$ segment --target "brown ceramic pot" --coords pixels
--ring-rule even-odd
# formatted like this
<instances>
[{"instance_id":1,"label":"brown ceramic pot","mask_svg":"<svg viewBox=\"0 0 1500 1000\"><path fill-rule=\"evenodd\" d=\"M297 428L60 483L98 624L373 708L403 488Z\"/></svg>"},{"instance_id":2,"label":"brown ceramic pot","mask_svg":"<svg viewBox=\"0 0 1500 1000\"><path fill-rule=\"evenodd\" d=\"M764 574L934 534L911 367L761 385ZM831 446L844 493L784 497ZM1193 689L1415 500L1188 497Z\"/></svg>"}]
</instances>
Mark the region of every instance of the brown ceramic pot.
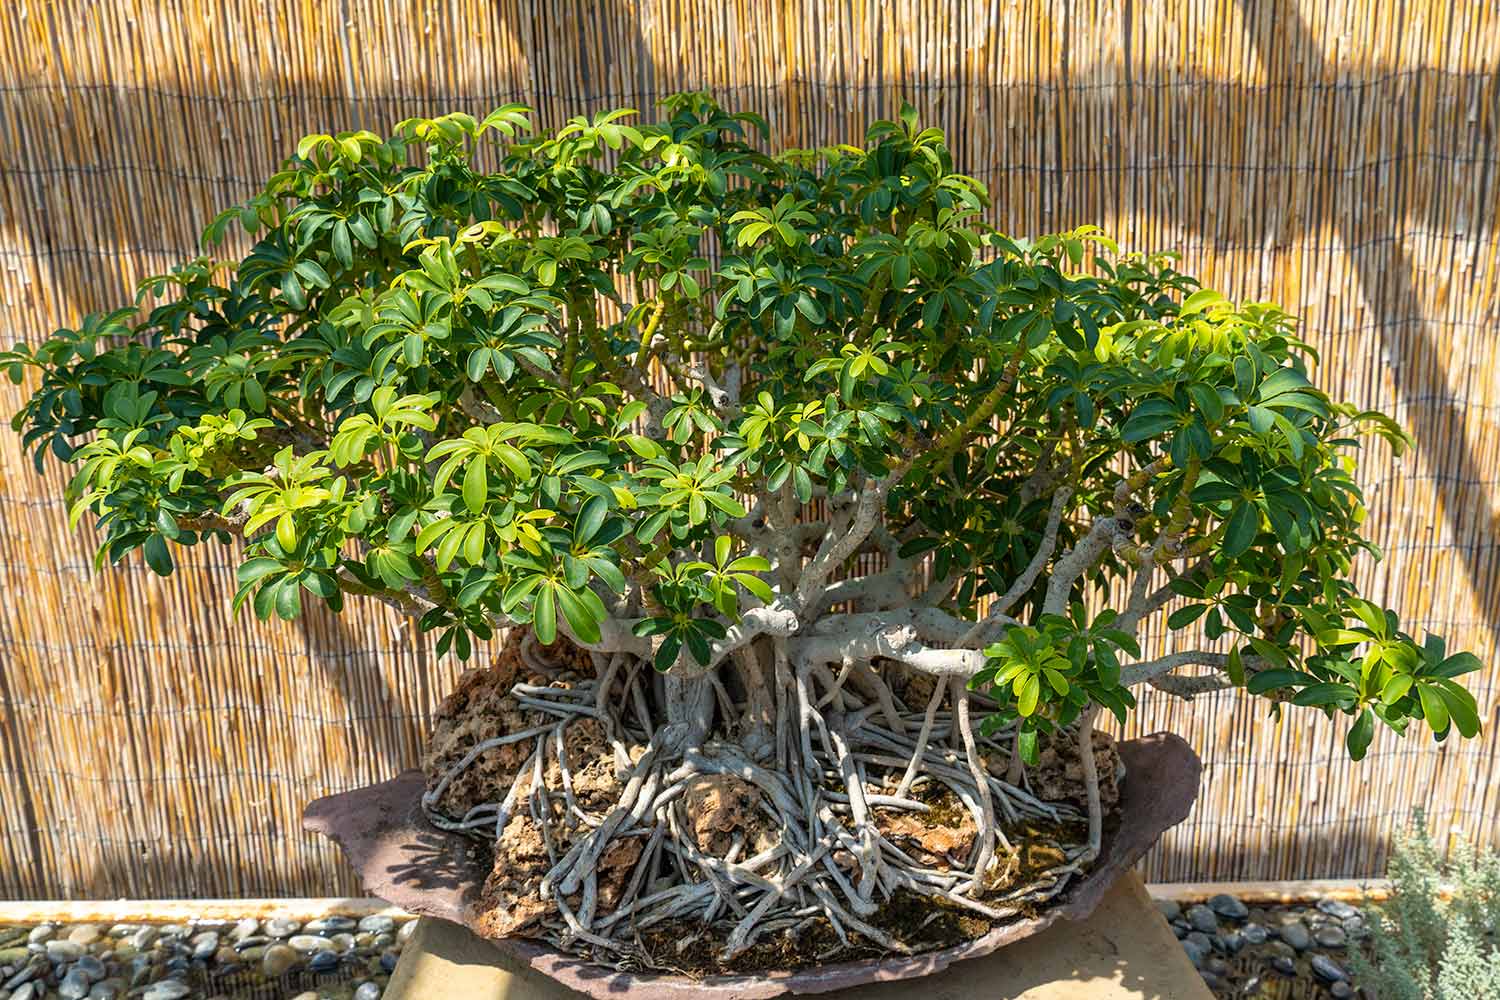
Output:
<instances>
[{"instance_id":1,"label":"brown ceramic pot","mask_svg":"<svg viewBox=\"0 0 1500 1000\"><path fill-rule=\"evenodd\" d=\"M598 998L634 997L679 1000L707 995L726 1000L753 1000L784 995L821 993L873 982L913 978L940 971L955 961L981 956L1041 931L1060 919L1079 920L1091 914L1115 880L1135 864L1166 830L1186 818L1197 795L1202 764L1183 739L1164 732L1116 745L1127 772L1121 787L1119 826L1105 838L1099 864L1040 916L999 927L968 943L917 955L829 964L800 970L696 980L681 976L619 972L571 957L538 942L515 938L495 940L496 947L574 990ZM367 891L413 913L451 920L473 928L478 892L490 869L486 852L471 839L432 827L419 806L425 780L419 771L409 771L391 781L316 800L304 810L304 827L334 838L360 876Z\"/></svg>"}]
</instances>

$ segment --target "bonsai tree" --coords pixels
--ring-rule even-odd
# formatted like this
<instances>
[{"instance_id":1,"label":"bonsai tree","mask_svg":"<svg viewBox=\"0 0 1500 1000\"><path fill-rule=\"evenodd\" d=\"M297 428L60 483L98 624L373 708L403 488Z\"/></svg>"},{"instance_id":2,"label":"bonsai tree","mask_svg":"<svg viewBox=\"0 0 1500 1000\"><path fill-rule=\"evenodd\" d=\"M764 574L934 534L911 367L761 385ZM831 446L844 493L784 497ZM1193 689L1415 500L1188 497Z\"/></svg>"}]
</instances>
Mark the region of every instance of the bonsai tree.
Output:
<instances>
[{"instance_id":1,"label":"bonsai tree","mask_svg":"<svg viewBox=\"0 0 1500 1000\"><path fill-rule=\"evenodd\" d=\"M986 189L955 170L941 132L920 126L912 109L870 126L864 144L767 153L765 122L686 93L666 100L664 123L631 124L628 110L577 118L535 137L524 107L403 121L388 140L365 131L307 136L262 191L207 226L207 249L240 225L257 239L238 263L201 257L142 284L140 301L4 355L13 379L40 378L15 424L36 454L74 463L71 516L97 522L102 564L139 554L156 574L172 573L180 547L221 541L240 559L234 605L286 620L357 594L416 617L440 650L464 657L499 629L523 626L545 647L565 638L592 666L565 683L515 686L537 726L494 733L440 777L426 799L437 823L502 841L510 823L532 823L544 845L542 935L610 962L626 960L626 928L674 920L713 926L725 961L769 931L820 919L883 950L910 947L878 914L895 897L931 898L994 922L1051 897L1099 854L1104 817L1092 732L1101 709L1124 721L1142 684L1185 697L1223 687L1349 719L1348 752L1359 759L1381 724L1401 733L1419 719L1439 738L1478 732L1476 702L1453 678L1479 665L1431 636L1420 643L1348 582L1365 510L1353 471L1361 434L1405 443L1389 418L1332 401L1308 379L1309 349L1284 311L1202 290L1167 257L1123 254L1094 228L1024 240L985 225ZM720 857L692 837L683 791L704 775L739 779L781 833L762 850L742 836ZM597 723L620 762L618 800L598 816L574 802L565 729ZM439 807L447 788L481 751L519 746L510 792L450 816ZM969 826L970 843L934 862L898 847L889 817L931 819L942 796ZM1079 807L1028 792L1029 766L1043 750L1078 761ZM1029 823L1063 845L1058 862L1017 887L1001 869ZM624 844L630 878L603 900L601 863ZM1164 624L1177 638L1162 655L1143 656L1139 636Z\"/></svg>"}]
</instances>

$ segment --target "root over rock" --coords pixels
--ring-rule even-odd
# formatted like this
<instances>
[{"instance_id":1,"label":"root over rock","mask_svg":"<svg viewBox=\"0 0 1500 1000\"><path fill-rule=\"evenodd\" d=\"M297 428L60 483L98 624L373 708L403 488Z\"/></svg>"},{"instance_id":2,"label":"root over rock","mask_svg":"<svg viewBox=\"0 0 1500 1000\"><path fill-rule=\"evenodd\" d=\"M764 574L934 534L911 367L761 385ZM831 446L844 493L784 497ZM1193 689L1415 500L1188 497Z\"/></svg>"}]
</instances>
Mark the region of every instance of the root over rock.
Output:
<instances>
[{"instance_id":1,"label":"root over rock","mask_svg":"<svg viewBox=\"0 0 1500 1000\"><path fill-rule=\"evenodd\" d=\"M504 800L514 785L517 806L493 846L494 864L482 890L479 926L484 934L497 937L520 934L556 907L540 895L541 882L553 863L542 828L529 810L536 790L533 775L520 773L529 764L535 745L528 740L489 748L453 778L433 805L444 814L460 818L477 805ZM587 668L583 652L560 643L547 651L549 670L528 666L519 640L508 643L490 667L465 673L439 709L423 763L429 791L436 791L445 775L481 742L557 721L543 711L523 705L513 692L516 683L563 689L570 687L568 678ZM569 762L572 797L578 808L596 818L616 806L623 788L609 742L600 723L586 717L568 725L563 734L564 751ZM599 861L599 904L605 913L615 905L642 851L639 839L614 843ZM577 817L566 824L567 797L561 764L551 755L541 775L552 828L581 835L590 829ZM552 851L567 851L573 840L552 843Z\"/></svg>"},{"instance_id":2,"label":"root over rock","mask_svg":"<svg viewBox=\"0 0 1500 1000\"><path fill-rule=\"evenodd\" d=\"M747 854L757 854L775 844L777 837L768 818L759 806L761 796L755 786L740 778L729 775L703 775L692 780L685 794L685 805L693 839L699 850L714 857L725 857L732 848L736 834L743 835Z\"/></svg>"},{"instance_id":3,"label":"root over rock","mask_svg":"<svg viewBox=\"0 0 1500 1000\"><path fill-rule=\"evenodd\" d=\"M531 937L611 967L704 973L792 967L875 954L904 954L972 939L997 923L1024 916L1058 896L1091 862L1073 801L1081 801L1082 775L1069 739L1061 738L1028 773L1030 792L1005 782L1010 743L1002 737L974 739L961 701L937 723L909 702L939 689L907 679L902 702L878 688L870 700L809 668L779 680L777 745L758 759L741 744L710 732L702 743L675 743L649 662L590 655L561 644L540 651L528 635L516 633L490 668L467 673L441 707L424 762L427 818L441 827L489 842L493 862L482 887L476 929L490 937ZM1117 801L1117 759L1108 736L1094 736L1107 810ZM746 711L720 686L725 732ZM921 765L902 786L913 757Z\"/></svg>"},{"instance_id":4,"label":"root over rock","mask_svg":"<svg viewBox=\"0 0 1500 1000\"><path fill-rule=\"evenodd\" d=\"M961 867L967 861L978 831L972 815L949 793L938 797L932 802L928 813L913 813L881 808L874 811L876 827L882 835L926 865L942 870Z\"/></svg>"},{"instance_id":5,"label":"root over rock","mask_svg":"<svg viewBox=\"0 0 1500 1000\"><path fill-rule=\"evenodd\" d=\"M422 770L429 776L428 789L435 789L439 777L453 767L479 743L498 734L523 730L538 723L540 712L525 712L510 690L519 681L547 683L545 678L522 674L525 669L517 643L508 644L489 668L466 671L459 679L452 693L439 705L432 734L422 760ZM532 750L523 742L488 749L451 781L435 805L444 814L460 817L479 804L503 797Z\"/></svg>"}]
</instances>

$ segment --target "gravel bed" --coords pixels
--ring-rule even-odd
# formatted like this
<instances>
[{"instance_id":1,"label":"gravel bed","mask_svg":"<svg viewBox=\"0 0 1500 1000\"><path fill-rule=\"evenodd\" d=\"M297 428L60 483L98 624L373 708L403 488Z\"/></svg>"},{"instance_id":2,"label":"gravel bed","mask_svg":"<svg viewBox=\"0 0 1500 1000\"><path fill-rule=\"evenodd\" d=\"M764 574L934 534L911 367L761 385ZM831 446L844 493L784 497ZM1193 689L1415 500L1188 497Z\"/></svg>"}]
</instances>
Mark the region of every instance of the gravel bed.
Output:
<instances>
[{"instance_id":1,"label":"gravel bed","mask_svg":"<svg viewBox=\"0 0 1500 1000\"><path fill-rule=\"evenodd\" d=\"M379 1000L416 921L374 915L363 918L327 917L302 923L282 917L168 925L154 924L0 926L0 1000L364 1000ZM1228 894L1186 906L1162 899L1155 902L1216 998L1256 997L1268 1000L1343 1000L1361 995L1349 972L1347 954L1365 935L1364 919L1356 907L1328 898L1304 905L1253 907Z\"/></svg>"},{"instance_id":2,"label":"gravel bed","mask_svg":"<svg viewBox=\"0 0 1500 1000\"><path fill-rule=\"evenodd\" d=\"M176 924L96 924L0 926L0 1000L333 1000L380 1000L403 945L417 925L414 920L396 921L382 914L359 919L331 916L302 923L282 917Z\"/></svg>"},{"instance_id":3,"label":"gravel bed","mask_svg":"<svg viewBox=\"0 0 1500 1000\"><path fill-rule=\"evenodd\" d=\"M1157 907L1166 918L1208 986L1220 1000L1249 997L1283 1000L1332 997L1338 1000L1362 996L1349 968L1348 950L1358 947L1365 933L1365 921L1358 908L1334 899L1321 899L1307 904L1251 906L1232 896L1223 893L1203 902L1184 906L1172 901L1156 900Z\"/></svg>"}]
</instances>

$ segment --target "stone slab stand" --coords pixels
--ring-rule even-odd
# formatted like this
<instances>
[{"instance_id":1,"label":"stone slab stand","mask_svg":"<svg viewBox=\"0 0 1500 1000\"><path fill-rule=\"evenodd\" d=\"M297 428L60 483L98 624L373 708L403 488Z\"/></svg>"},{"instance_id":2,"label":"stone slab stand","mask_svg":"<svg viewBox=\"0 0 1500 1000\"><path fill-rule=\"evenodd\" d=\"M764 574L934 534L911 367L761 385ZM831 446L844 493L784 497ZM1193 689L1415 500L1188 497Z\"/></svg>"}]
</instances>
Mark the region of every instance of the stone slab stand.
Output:
<instances>
[{"instance_id":1,"label":"stone slab stand","mask_svg":"<svg viewBox=\"0 0 1500 1000\"><path fill-rule=\"evenodd\" d=\"M1163 918L1151 903L1138 876L1133 871L1118 880L1086 921L1058 923L1038 934L986 956L954 964L937 973L917 979L865 984L822 995L832 1000L1213 1000L1211 995ZM423 918L407 947L384 995L385 1000L430 1000L449 997L464 1000L577 1000L586 996L537 971L459 925L435 918ZM618 994L622 1000L653 994L649 986Z\"/></svg>"}]
</instances>

